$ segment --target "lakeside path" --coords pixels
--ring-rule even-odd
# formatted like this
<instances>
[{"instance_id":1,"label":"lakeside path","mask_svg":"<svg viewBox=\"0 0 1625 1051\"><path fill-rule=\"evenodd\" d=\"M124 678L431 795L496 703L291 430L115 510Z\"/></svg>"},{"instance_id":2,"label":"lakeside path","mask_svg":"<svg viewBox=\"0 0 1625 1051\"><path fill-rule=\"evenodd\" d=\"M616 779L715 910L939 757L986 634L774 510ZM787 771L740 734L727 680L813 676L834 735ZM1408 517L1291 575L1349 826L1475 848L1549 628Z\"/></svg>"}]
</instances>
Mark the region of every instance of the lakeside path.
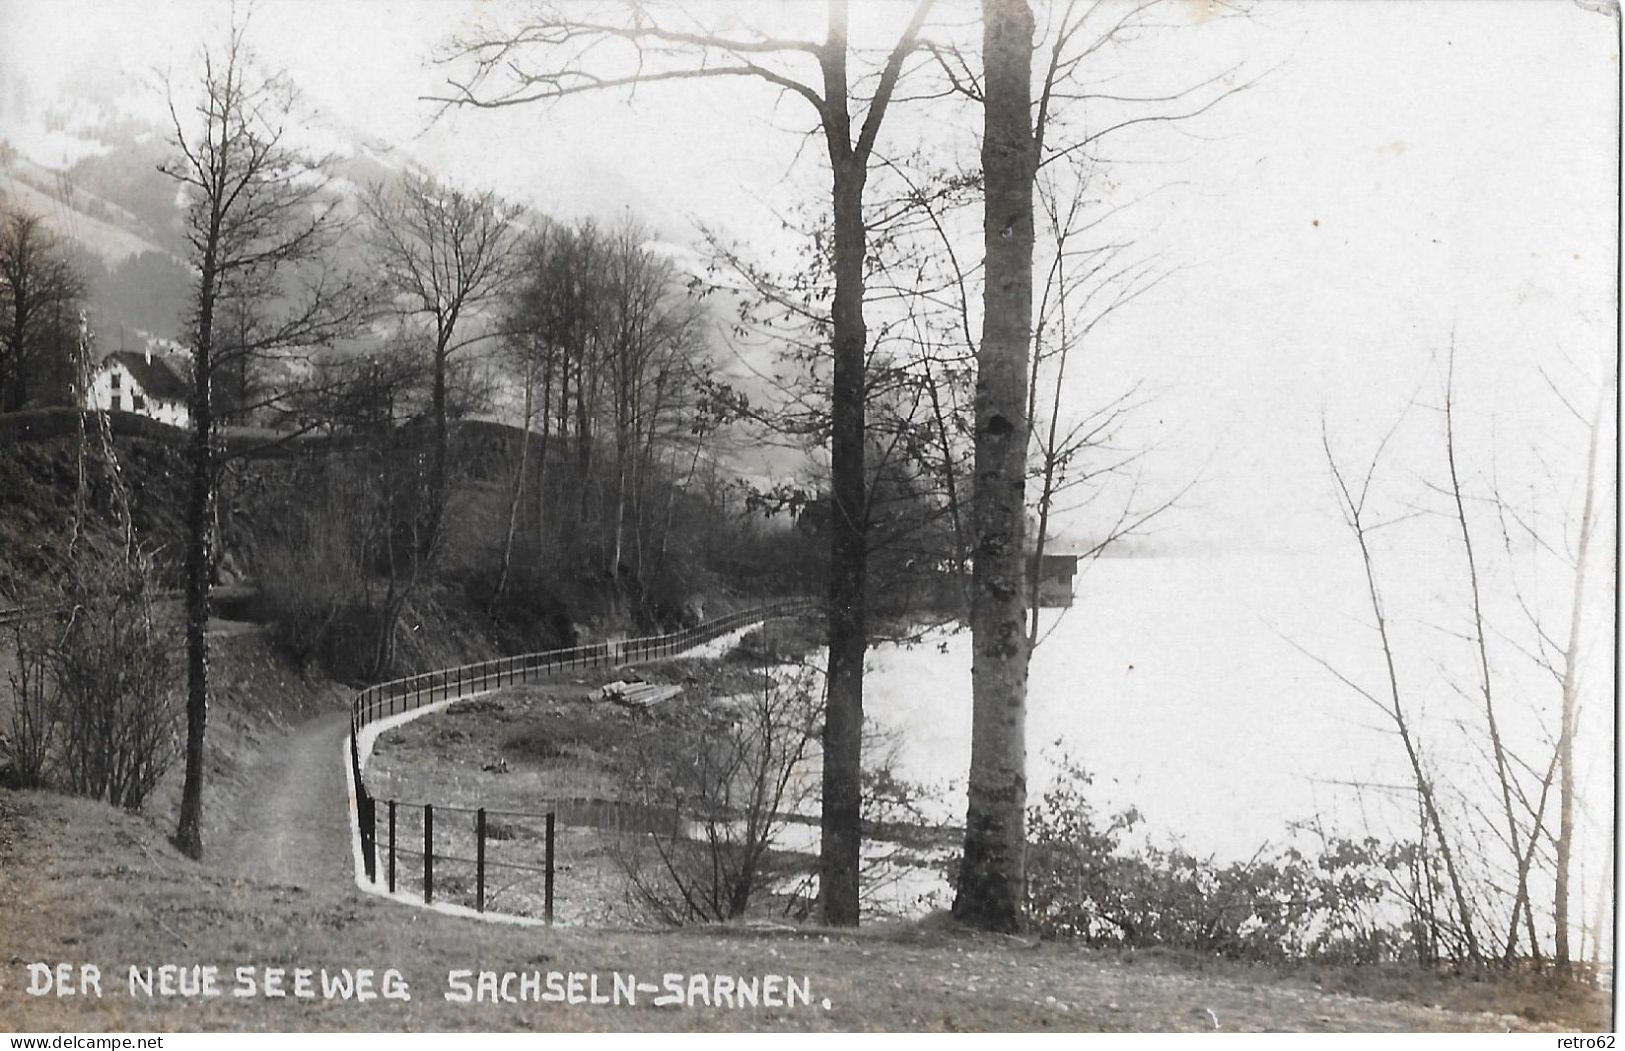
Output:
<instances>
[{"instance_id":1,"label":"lakeside path","mask_svg":"<svg viewBox=\"0 0 1625 1051\"><path fill-rule=\"evenodd\" d=\"M319 886L341 891L352 886L355 879L349 797L343 750L349 727L348 711L332 711L298 723L280 740L257 749L255 763L243 772L245 786L237 792L238 804L218 848L212 852L222 867L233 873L271 883L304 887ZM681 652L684 657L717 657L728 651L752 626L746 626Z\"/></svg>"},{"instance_id":2,"label":"lakeside path","mask_svg":"<svg viewBox=\"0 0 1625 1051\"><path fill-rule=\"evenodd\" d=\"M260 751L258 761L246 773L239 812L215 855L224 869L265 882L342 890L351 887L354 879L347 779L342 752L349 725L349 712L337 710L294 725L284 739Z\"/></svg>"}]
</instances>

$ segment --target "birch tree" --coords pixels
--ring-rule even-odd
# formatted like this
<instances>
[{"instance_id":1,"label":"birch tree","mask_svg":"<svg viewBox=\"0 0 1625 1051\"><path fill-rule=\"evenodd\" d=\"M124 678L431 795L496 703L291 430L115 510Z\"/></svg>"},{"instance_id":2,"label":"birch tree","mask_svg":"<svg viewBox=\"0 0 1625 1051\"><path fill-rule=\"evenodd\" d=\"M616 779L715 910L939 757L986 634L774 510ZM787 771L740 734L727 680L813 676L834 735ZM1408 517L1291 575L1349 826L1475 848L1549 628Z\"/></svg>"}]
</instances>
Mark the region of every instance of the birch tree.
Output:
<instances>
[{"instance_id":1,"label":"birch tree","mask_svg":"<svg viewBox=\"0 0 1625 1051\"><path fill-rule=\"evenodd\" d=\"M1036 558L1029 574L1025 514L1028 443L1038 408L1038 384L1030 379L1030 357L1051 316L1060 321L1059 362L1047 427L1039 436L1039 533L1032 548L1041 553L1055 495L1066 484L1066 463L1110 430L1128 399L1119 398L1064 433L1058 429L1067 354L1087 330L1160 280L1149 267L1114 262L1118 249L1108 246L1084 262L1082 279L1066 277L1063 265L1074 252L1067 241L1088 227L1079 221L1081 175L1068 217L1052 193L1045 201L1056 248L1034 332L1034 195L1040 172L1059 162L1085 171L1095 160L1092 152L1103 140L1132 127L1186 121L1198 117L1247 85L1214 87L1222 78L1212 77L1175 92L1142 94L1089 86L1090 62L1107 47L1158 27L1153 0L1114 6L1072 0L1046 5L1042 59L1035 64L1035 17L1025 0L984 0L981 78L960 53L944 48L932 52L952 89L983 105L985 129L982 157L984 202L983 334L977 354L972 612L973 654L973 735L966 836L955 915L977 926L1010 931L1019 927L1024 898L1025 712L1027 665L1038 636L1036 619L1026 624L1027 593L1036 601ZM1178 496L1148 509L1124 508L1107 543L1144 524L1172 504ZM1073 311L1093 314L1071 335L1064 328ZM1116 287L1097 303L1097 291Z\"/></svg>"},{"instance_id":2,"label":"birch tree","mask_svg":"<svg viewBox=\"0 0 1625 1051\"><path fill-rule=\"evenodd\" d=\"M1026 791L1025 709L1029 650L1025 622L1025 494L1028 423L1026 406L1032 318L1033 184L1038 152L1032 125L1031 90L1034 19L1026 0L983 0L984 128L983 143L985 274L983 332L977 359L971 628L973 640L973 734L965 844L953 913L958 919L989 929L1016 931L1023 913Z\"/></svg>"}]
</instances>

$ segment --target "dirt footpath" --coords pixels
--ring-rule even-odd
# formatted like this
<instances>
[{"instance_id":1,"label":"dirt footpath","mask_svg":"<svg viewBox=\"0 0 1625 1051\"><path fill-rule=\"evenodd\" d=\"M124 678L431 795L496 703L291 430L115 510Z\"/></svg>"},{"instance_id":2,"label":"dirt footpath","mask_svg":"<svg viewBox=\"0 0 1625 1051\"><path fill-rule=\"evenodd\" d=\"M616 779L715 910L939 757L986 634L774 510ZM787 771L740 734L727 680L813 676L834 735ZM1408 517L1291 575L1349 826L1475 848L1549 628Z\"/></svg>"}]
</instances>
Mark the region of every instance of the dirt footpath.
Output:
<instances>
[{"instance_id":1,"label":"dirt footpath","mask_svg":"<svg viewBox=\"0 0 1625 1051\"><path fill-rule=\"evenodd\" d=\"M259 751L257 761L243 772L242 807L228 827L226 836L213 853L221 868L266 883L342 890L353 884L354 870L349 821L350 805L343 750L350 720L346 712L333 712L298 724L281 740L274 739Z\"/></svg>"}]
</instances>

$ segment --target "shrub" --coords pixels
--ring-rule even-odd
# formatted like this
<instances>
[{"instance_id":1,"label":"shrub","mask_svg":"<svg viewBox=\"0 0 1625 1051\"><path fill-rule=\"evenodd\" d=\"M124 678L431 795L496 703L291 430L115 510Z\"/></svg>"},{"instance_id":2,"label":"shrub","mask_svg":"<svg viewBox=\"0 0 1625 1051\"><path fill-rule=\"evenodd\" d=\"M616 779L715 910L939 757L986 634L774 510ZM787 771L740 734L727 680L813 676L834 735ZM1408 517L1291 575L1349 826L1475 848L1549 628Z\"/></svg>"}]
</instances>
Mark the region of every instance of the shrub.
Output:
<instances>
[{"instance_id":1,"label":"shrub","mask_svg":"<svg viewBox=\"0 0 1625 1051\"><path fill-rule=\"evenodd\" d=\"M1134 809L1101 820L1087 797L1091 776L1072 760L1063 760L1057 779L1029 811L1028 906L1032 925L1043 938L1074 939L1096 946L1139 948L1158 946L1255 961L1315 959L1363 963L1397 960L1415 951L1405 911L1393 890L1408 868L1409 847L1371 839L1353 840L1319 834L1318 851L1306 852L1295 846L1260 850L1246 862L1215 863L1177 847L1124 850L1123 837L1141 820Z\"/></svg>"},{"instance_id":2,"label":"shrub","mask_svg":"<svg viewBox=\"0 0 1625 1051\"><path fill-rule=\"evenodd\" d=\"M11 676L14 694L10 750L14 778L22 784L52 786L136 811L179 752L179 708L170 637L155 621L151 562L139 554L109 556L92 553L87 544L64 570L61 593L67 611L18 631L19 667Z\"/></svg>"},{"instance_id":3,"label":"shrub","mask_svg":"<svg viewBox=\"0 0 1625 1051\"><path fill-rule=\"evenodd\" d=\"M59 711L55 691L49 679L48 654L48 636L37 623L15 625L13 635L17 667L9 675L13 696L7 749L9 756L8 782L16 787L31 788L45 786L52 747L55 741Z\"/></svg>"},{"instance_id":4,"label":"shrub","mask_svg":"<svg viewBox=\"0 0 1625 1051\"><path fill-rule=\"evenodd\" d=\"M624 834L616 845L616 857L628 881L630 898L647 919L668 925L725 921L742 915L761 891L791 877L798 865L775 853L775 844L802 788L796 777L818 738L824 709L809 674L778 682L764 673L762 688L732 705L717 707L680 733L667 726L643 735L635 744L629 793L648 806L675 809L677 818L666 832Z\"/></svg>"},{"instance_id":5,"label":"shrub","mask_svg":"<svg viewBox=\"0 0 1625 1051\"><path fill-rule=\"evenodd\" d=\"M64 633L52 652L52 669L61 700L63 740L62 769L68 790L136 810L178 754L178 706L170 638L155 624L150 568L141 558L109 564L80 562L73 591L75 604Z\"/></svg>"},{"instance_id":6,"label":"shrub","mask_svg":"<svg viewBox=\"0 0 1625 1051\"><path fill-rule=\"evenodd\" d=\"M1063 757L1057 776L1028 814L1028 849L1026 861L1029 916L1036 931L1048 938L1075 938L1093 945L1120 943L1133 935L1125 929L1118 887L1127 881L1127 859L1118 855L1123 834L1132 830L1139 821L1139 814L1131 809L1102 822L1087 795L1092 778L1075 760Z\"/></svg>"}]
</instances>

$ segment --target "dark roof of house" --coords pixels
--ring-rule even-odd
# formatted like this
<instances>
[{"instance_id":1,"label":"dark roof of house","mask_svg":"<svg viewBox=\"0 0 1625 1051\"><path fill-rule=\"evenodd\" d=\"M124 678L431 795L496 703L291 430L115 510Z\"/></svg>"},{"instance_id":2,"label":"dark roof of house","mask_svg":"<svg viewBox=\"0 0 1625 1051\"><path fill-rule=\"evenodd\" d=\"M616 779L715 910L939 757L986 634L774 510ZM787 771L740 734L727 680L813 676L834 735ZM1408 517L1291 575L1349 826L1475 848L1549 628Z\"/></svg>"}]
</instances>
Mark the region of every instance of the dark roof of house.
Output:
<instances>
[{"instance_id":1,"label":"dark roof of house","mask_svg":"<svg viewBox=\"0 0 1625 1051\"><path fill-rule=\"evenodd\" d=\"M112 353L104 362L104 366L116 362L124 367L140 386L147 396L159 400L179 402L188 399L190 385L163 356L154 356L149 359L143 352L125 350Z\"/></svg>"}]
</instances>

